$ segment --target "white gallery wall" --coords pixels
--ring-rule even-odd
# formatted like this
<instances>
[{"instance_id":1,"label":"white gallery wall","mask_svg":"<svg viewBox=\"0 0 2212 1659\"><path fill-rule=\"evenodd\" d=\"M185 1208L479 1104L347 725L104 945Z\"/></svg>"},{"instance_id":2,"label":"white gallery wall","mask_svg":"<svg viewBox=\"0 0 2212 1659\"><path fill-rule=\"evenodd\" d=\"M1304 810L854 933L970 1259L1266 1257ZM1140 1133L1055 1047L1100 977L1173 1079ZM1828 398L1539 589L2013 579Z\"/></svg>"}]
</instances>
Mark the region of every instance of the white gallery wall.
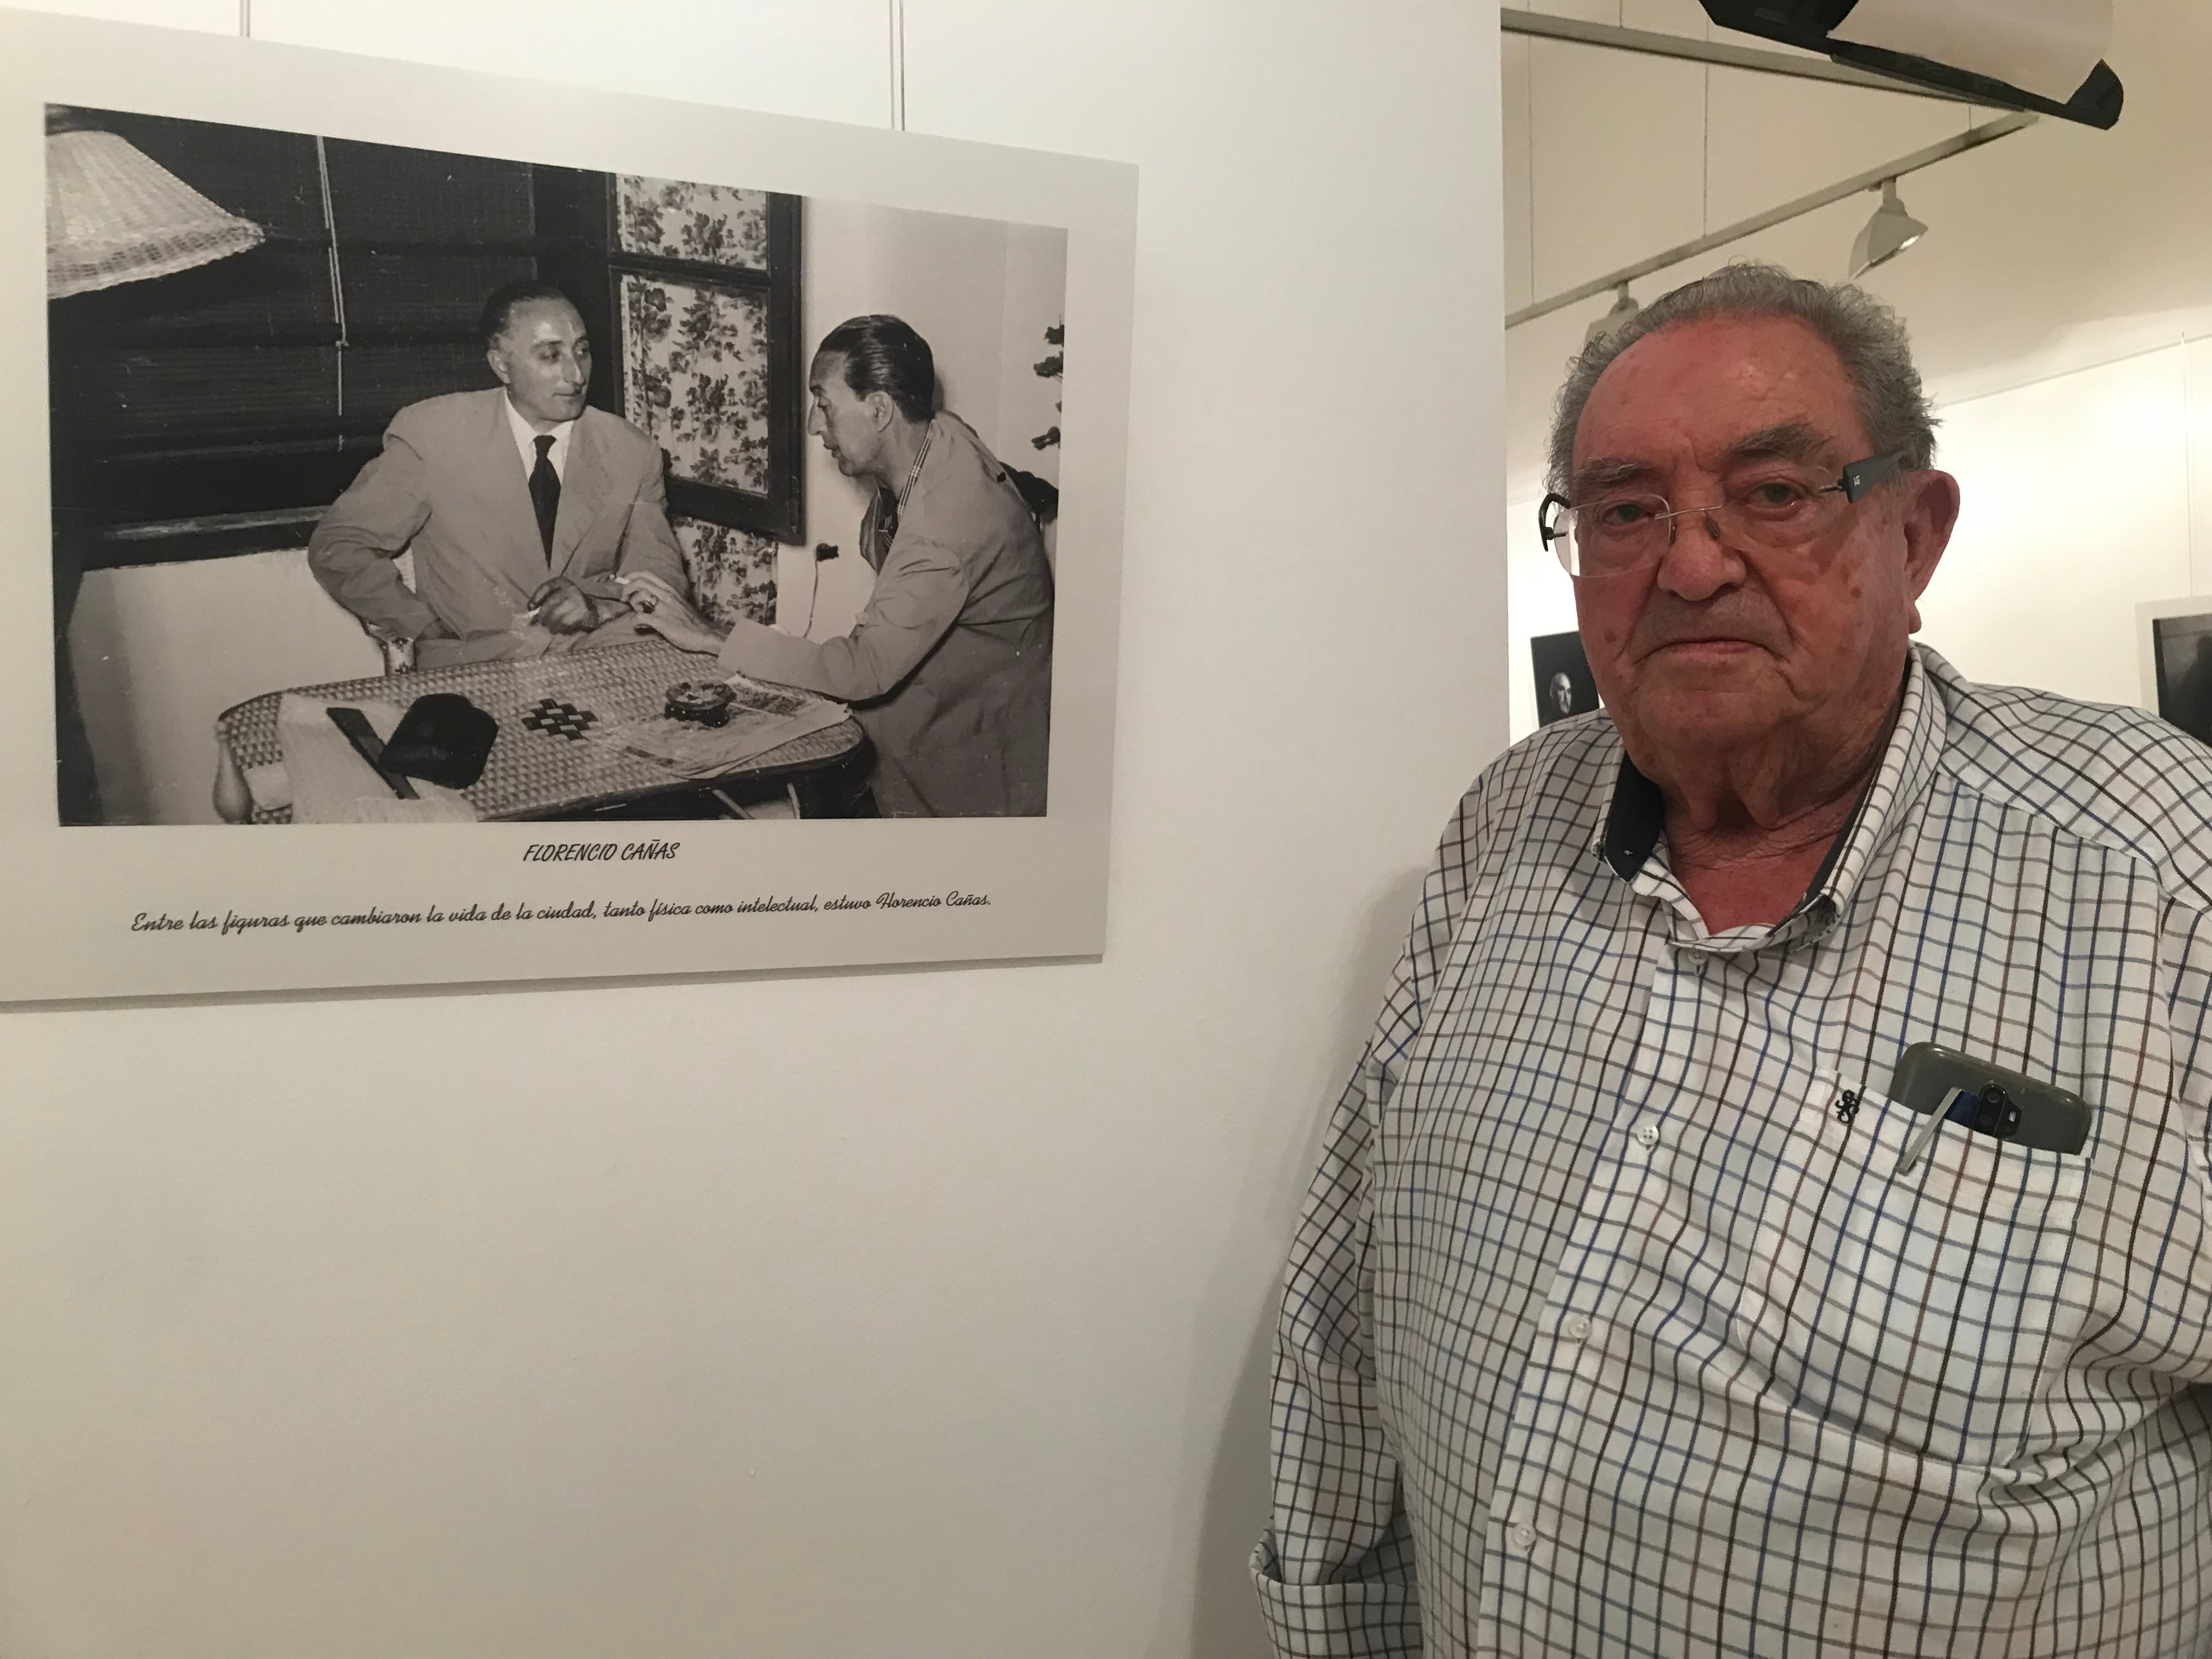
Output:
<instances>
[{"instance_id":1,"label":"white gallery wall","mask_svg":"<svg viewBox=\"0 0 2212 1659\"><path fill-rule=\"evenodd\" d=\"M2212 193L2201 160L2212 153L2212 107L2200 84L2212 52L2212 9L2196 0L2116 0L2109 59L2127 87L2125 113L2110 133L2052 120L1905 178L1899 193L1929 234L1864 281L1904 313L1941 416L1938 462L1960 477L1965 500L1959 532L1923 606L1925 638L1973 677L2112 702L2141 702L2135 608L2139 602L2212 592ZM1528 304L1985 121L1994 112L1511 37L1502 55L1507 308ZM1534 727L1528 637L1574 627L1571 593L1534 532L1550 400L1567 362L1608 301L1600 298L1510 330L1507 337L1508 548L1512 573L1513 734ZM1807 275L1840 279L1852 238L1875 204L1867 196L1846 200L1635 284L1644 300L1735 258L1767 258ZM1699 37L1710 31L1696 0L1533 0L1532 9Z\"/></svg>"},{"instance_id":2,"label":"white gallery wall","mask_svg":"<svg viewBox=\"0 0 2212 1659\"><path fill-rule=\"evenodd\" d=\"M1327 1103L1358 1049L1437 830L1505 733L1499 250L1496 14L1462 0L904 0L904 99L914 131L1127 159L1142 168L1109 948L1098 962L0 1012L0 1650L14 1659L243 1659L249 1656L1127 1656L1235 1659L1262 1651L1243 1559L1263 1519L1267 1328L1280 1261ZM883 125L894 67L887 0L253 1L254 33L270 39ZM106 0L63 9L228 31L235 0Z\"/></svg>"}]
</instances>

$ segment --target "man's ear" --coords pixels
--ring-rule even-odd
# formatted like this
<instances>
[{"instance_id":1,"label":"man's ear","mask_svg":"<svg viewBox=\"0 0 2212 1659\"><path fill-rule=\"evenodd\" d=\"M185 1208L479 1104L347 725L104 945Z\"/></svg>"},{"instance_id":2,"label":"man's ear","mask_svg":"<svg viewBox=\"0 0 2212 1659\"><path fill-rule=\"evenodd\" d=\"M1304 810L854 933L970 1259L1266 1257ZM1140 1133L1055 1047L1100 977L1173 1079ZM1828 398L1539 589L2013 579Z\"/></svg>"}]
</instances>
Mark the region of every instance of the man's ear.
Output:
<instances>
[{"instance_id":1,"label":"man's ear","mask_svg":"<svg viewBox=\"0 0 2212 1659\"><path fill-rule=\"evenodd\" d=\"M878 432L888 431L897 417L897 410L889 393L879 390L869 392L865 399L870 408L872 422Z\"/></svg>"},{"instance_id":2,"label":"man's ear","mask_svg":"<svg viewBox=\"0 0 2212 1659\"><path fill-rule=\"evenodd\" d=\"M487 363L495 378L502 386L512 386L511 371L502 351L496 347L487 348L485 354Z\"/></svg>"},{"instance_id":3,"label":"man's ear","mask_svg":"<svg viewBox=\"0 0 2212 1659\"><path fill-rule=\"evenodd\" d=\"M1933 576L1953 532L1960 509L1960 492L1956 478L1947 472L1932 470L1910 476L1905 485L1909 492L1901 507L1901 528L1905 540L1905 575L1911 630L1917 633L1922 623L1916 603Z\"/></svg>"}]
</instances>

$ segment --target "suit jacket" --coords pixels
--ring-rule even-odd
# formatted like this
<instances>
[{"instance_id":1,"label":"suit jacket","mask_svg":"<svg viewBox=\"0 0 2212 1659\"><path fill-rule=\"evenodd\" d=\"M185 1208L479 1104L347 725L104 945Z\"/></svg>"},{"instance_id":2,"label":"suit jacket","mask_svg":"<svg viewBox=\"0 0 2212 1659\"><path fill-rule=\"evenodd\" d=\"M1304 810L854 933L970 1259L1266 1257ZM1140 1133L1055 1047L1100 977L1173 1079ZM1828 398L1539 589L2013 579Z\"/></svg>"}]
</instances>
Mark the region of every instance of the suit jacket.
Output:
<instances>
[{"instance_id":1,"label":"suit jacket","mask_svg":"<svg viewBox=\"0 0 2212 1659\"><path fill-rule=\"evenodd\" d=\"M550 574L564 574L582 582L621 573L649 570L688 593L681 554L667 519L660 451L646 434L615 415L587 407L571 433L550 563L544 548L501 387L429 398L399 410L386 430L383 449L326 513L309 541L309 563L325 590L362 620L414 639L437 620L456 637L419 639L416 657L422 666L565 651L592 635L558 635L514 620ZM415 590L402 582L392 560L411 546L415 558Z\"/></svg>"},{"instance_id":2,"label":"suit jacket","mask_svg":"<svg viewBox=\"0 0 2212 1659\"><path fill-rule=\"evenodd\" d=\"M818 643L793 638L754 623L738 622L720 653L724 669L794 685L851 702L878 750L873 785L879 808L891 816L1037 815L1045 811L1053 631L1054 584L1034 518L1005 471L967 425L942 413L933 419L927 454L880 563L872 598L848 635ZM879 494L861 537L865 556L878 557L874 526L885 503Z\"/></svg>"}]
</instances>

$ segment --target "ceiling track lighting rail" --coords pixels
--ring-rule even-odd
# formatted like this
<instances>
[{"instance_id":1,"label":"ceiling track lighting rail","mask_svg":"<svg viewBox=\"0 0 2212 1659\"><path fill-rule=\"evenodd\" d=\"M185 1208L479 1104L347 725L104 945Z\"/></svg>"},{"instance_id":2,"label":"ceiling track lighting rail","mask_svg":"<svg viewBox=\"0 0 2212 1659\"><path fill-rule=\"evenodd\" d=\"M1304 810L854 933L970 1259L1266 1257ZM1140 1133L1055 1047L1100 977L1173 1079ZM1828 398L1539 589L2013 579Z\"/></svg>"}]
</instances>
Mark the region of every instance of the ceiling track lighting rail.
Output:
<instances>
[{"instance_id":1,"label":"ceiling track lighting rail","mask_svg":"<svg viewBox=\"0 0 2212 1659\"><path fill-rule=\"evenodd\" d=\"M1735 222L1509 313L1505 325L1510 329L1602 294L1624 289L1626 284L1863 192L1891 186L1901 177L2034 125L2039 117L2023 112L2006 115L1765 211Z\"/></svg>"},{"instance_id":2,"label":"ceiling track lighting rail","mask_svg":"<svg viewBox=\"0 0 2212 1659\"><path fill-rule=\"evenodd\" d=\"M1971 106L1976 101L1965 93L1902 81L1832 61L1709 40L1592 22L1520 9L1502 9L1500 15L1502 32L1792 78L1813 80L1916 98Z\"/></svg>"}]
</instances>

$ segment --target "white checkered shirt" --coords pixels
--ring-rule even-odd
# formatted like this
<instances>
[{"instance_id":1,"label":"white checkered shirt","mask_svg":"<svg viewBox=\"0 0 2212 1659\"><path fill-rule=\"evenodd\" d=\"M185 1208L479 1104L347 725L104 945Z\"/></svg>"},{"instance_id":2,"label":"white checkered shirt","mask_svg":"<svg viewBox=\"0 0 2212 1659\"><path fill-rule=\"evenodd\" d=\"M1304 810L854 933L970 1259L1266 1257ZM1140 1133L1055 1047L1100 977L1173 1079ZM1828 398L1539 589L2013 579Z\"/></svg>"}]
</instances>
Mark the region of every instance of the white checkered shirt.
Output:
<instances>
[{"instance_id":1,"label":"white checkered shirt","mask_svg":"<svg viewBox=\"0 0 2212 1659\"><path fill-rule=\"evenodd\" d=\"M1972 684L1920 648L1877 776L1802 904L1782 924L1709 934L1665 863L1658 802L1601 714L1559 724L1510 750L1477 781L1444 836L1365 1060L1338 1108L1291 1256L1273 1400L1274 1523L1253 1565L1274 1644L1282 1655L1503 1655L2111 1656L2212 1652L2212 1254L2206 1114L2212 1091L2212 750L2139 713ZM2087 1148L2066 1156L1946 1125L1909 1173L1899 1167L1917 1116L1885 1094L1903 1049L1926 1039L2075 1091L2094 1111Z\"/></svg>"}]
</instances>

